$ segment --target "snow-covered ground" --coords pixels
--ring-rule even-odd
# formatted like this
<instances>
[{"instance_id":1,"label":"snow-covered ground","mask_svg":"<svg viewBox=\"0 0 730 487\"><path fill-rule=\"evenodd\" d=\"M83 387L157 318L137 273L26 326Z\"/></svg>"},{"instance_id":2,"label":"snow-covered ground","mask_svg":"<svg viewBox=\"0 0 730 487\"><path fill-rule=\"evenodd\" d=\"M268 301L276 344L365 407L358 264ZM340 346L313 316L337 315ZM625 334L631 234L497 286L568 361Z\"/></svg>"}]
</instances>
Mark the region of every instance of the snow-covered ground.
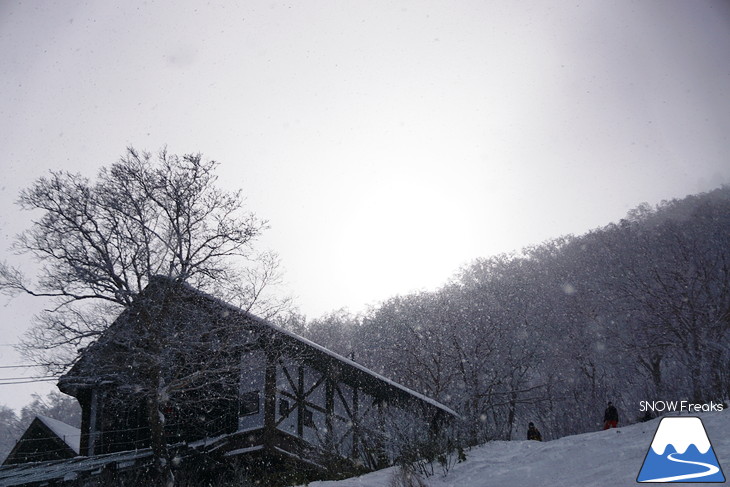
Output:
<instances>
[{"instance_id":1,"label":"snow-covered ground","mask_svg":"<svg viewBox=\"0 0 730 487\"><path fill-rule=\"evenodd\" d=\"M659 422L656 420L606 431L593 432L541 443L533 441L496 441L467 451L467 461L456 465L446 476L436 475L424 480L429 487L606 487L638 486L636 479ZM726 478L730 480L730 410L721 412L697 414L702 420L718 460ZM375 472L356 478L339 481L313 482L308 487L388 487L393 473L393 468ZM676 482L674 485L697 485Z\"/></svg>"}]
</instances>

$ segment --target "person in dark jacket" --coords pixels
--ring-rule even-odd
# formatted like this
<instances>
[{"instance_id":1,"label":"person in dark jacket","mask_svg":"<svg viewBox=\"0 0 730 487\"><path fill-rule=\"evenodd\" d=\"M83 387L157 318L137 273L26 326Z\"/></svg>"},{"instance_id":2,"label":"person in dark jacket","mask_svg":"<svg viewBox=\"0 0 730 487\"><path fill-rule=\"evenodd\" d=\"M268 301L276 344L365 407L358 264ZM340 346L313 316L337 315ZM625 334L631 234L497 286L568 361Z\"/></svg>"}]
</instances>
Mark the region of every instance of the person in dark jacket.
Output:
<instances>
[{"instance_id":1,"label":"person in dark jacket","mask_svg":"<svg viewBox=\"0 0 730 487\"><path fill-rule=\"evenodd\" d=\"M542 439L540 431L535 427L534 423L530 422L528 426L527 439L529 440L542 441Z\"/></svg>"},{"instance_id":2,"label":"person in dark jacket","mask_svg":"<svg viewBox=\"0 0 730 487\"><path fill-rule=\"evenodd\" d=\"M611 428L617 428L617 426L619 419L617 410L609 400L608 405L605 411L604 416L604 430Z\"/></svg>"}]
</instances>

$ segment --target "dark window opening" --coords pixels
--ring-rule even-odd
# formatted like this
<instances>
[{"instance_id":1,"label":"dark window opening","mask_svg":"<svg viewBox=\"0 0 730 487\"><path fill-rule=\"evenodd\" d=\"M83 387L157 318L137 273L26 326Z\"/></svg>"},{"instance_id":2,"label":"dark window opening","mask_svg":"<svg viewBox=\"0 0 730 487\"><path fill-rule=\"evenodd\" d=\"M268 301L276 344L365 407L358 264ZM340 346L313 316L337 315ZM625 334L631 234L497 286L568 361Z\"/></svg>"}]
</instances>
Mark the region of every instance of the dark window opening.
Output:
<instances>
[{"instance_id":1,"label":"dark window opening","mask_svg":"<svg viewBox=\"0 0 730 487\"><path fill-rule=\"evenodd\" d=\"M245 416L258 414L260 410L260 398L259 391L251 391L242 394L241 399L240 412L240 416Z\"/></svg>"},{"instance_id":2,"label":"dark window opening","mask_svg":"<svg viewBox=\"0 0 730 487\"><path fill-rule=\"evenodd\" d=\"M310 409L305 409L304 412L303 418L303 422L304 426L312 428L316 428L313 417L313 413Z\"/></svg>"}]
</instances>

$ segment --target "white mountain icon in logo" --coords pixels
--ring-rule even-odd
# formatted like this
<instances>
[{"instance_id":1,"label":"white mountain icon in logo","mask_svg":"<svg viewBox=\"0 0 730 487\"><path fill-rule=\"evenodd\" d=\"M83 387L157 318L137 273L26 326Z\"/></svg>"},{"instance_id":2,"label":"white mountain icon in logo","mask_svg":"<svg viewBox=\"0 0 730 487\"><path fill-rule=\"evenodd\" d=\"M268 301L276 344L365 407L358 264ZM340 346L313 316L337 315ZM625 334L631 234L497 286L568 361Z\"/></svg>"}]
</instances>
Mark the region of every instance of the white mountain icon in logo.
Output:
<instances>
[{"instance_id":1,"label":"white mountain icon in logo","mask_svg":"<svg viewBox=\"0 0 730 487\"><path fill-rule=\"evenodd\" d=\"M666 417L660 422L637 479L637 482L695 482L700 483L725 482L725 478L700 418L696 417Z\"/></svg>"}]
</instances>

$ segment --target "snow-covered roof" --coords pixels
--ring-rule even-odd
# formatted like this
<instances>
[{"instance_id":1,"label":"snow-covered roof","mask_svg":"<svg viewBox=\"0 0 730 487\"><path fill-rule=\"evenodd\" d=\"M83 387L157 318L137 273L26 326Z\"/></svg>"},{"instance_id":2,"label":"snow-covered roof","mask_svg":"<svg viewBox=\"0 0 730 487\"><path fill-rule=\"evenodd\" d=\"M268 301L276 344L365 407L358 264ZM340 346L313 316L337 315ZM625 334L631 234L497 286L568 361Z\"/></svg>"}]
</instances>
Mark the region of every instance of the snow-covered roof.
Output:
<instances>
[{"instance_id":1,"label":"snow-covered roof","mask_svg":"<svg viewBox=\"0 0 730 487\"><path fill-rule=\"evenodd\" d=\"M333 358L365 373L386 384L407 394L415 397L453 416L458 417L459 415L450 408L431 398L408 388L369 369L354 361L329 350L324 347L284 329L269 323L268 325L280 333L287 335L289 337L316 349L323 353L328 355Z\"/></svg>"},{"instance_id":2,"label":"snow-covered roof","mask_svg":"<svg viewBox=\"0 0 730 487\"><path fill-rule=\"evenodd\" d=\"M337 361L345 364L405 394L418 399L454 417L460 417L454 410L431 398L408 388L369 369L366 367L350 359L344 357L314 342L269 322L238 307L201 291L185 283L181 284L188 290L207 298L221 306L243 315L259 324L269 328L278 333L328 356Z\"/></svg>"},{"instance_id":3,"label":"snow-covered roof","mask_svg":"<svg viewBox=\"0 0 730 487\"><path fill-rule=\"evenodd\" d=\"M422 403L445 413L450 416L458 418L458 414L450 408L433 399L421 394L379 374L352 360L344 357L312 341L291 332L257 316L243 309L204 292L186 283L178 283L183 289L220 307L224 310L242 316L251 323L269 331L294 343L303 345L303 347L316 352L321 357L325 357L343 365L355 375L361 378L367 378L369 382L394 394L403 398L414 399ZM59 380L59 388L65 392L76 386L79 379L85 382L90 379L76 374L74 370L83 360L83 353L74 367ZM164 276L154 276L143 293L155 286L166 286L174 281ZM87 348L85 352L90 352L104 341L104 335L98 341Z\"/></svg>"},{"instance_id":4,"label":"snow-covered roof","mask_svg":"<svg viewBox=\"0 0 730 487\"><path fill-rule=\"evenodd\" d=\"M78 455L80 451L80 438L81 434L80 429L76 428L58 420L42 415L37 415L36 418L42 422L55 434L61 439Z\"/></svg>"}]
</instances>

